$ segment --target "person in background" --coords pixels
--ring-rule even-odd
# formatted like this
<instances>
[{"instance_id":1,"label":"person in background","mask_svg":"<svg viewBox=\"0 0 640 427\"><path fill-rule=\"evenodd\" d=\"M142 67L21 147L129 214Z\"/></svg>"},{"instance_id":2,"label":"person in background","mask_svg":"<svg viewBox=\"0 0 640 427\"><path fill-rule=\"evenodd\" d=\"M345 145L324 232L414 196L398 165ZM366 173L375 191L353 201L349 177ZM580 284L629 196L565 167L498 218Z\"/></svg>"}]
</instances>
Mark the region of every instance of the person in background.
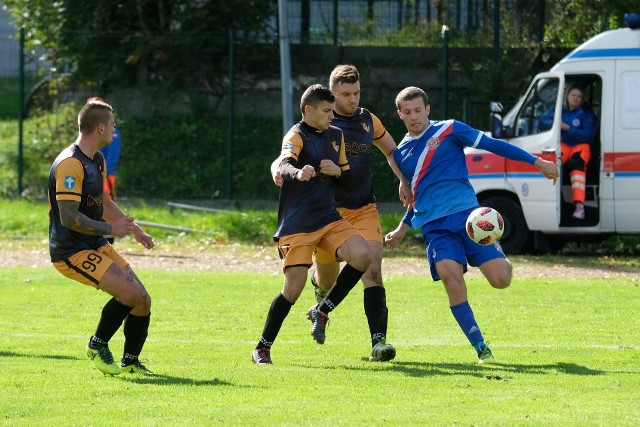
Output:
<instances>
[{"instance_id":1,"label":"person in background","mask_svg":"<svg viewBox=\"0 0 640 427\"><path fill-rule=\"evenodd\" d=\"M121 146L120 131L116 124L111 143L99 150L103 155L106 162L107 174L104 183L104 191L108 193L109 197L113 200L115 200L116 190L115 192L116 184L116 173L120 159L121 153ZM87 102L98 100L96 101L106 102L101 97L92 97L87 100ZM113 236L106 236L109 243L113 244L115 239Z\"/></svg>"},{"instance_id":2,"label":"person in background","mask_svg":"<svg viewBox=\"0 0 640 427\"><path fill-rule=\"evenodd\" d=\"M478 267L493 288L503 289L510 285L512 277L512 265L506 258L499 244L483 246L476 243L469 238L466 231L466 220L471 211L479 207L475 192L468 178L468 172L464 151L465 147L476 147L510 159L531 164L555 184L559 174L556 164L533 155L507 142L489 137L482 132L456 120L429 121L430 107L427 94L418 87L407 87L396 96L397 113L403 121L408 132L394 152L394 157L405 178L410 182L414 197L413 209L409 209L397 228L386 235L385 242L392 247L402 238L410 226L421 230L433 280L443 282L452 314L477 354L479 363L494 363L494 357L481 332L467 298L467 289L464 277L468 264Z\"/></svg>"},{"instance_id":3,"label":"person in background","mask_svg":"<svg viewBox=\"0 0 640 427\"><path fill-rule=\"evenodd\" d=\"M586 219L584 205L586 194L586 177L587 165L591 158L591 146L597 122L597 118L591 109L587 107L584 101L584 90L579 86L573 85L567 91L561 114L561 162L566 165L570 177L572 200L574 207L573 218L580 220ZM549 129L553 123L556 107L552 107L539 118L541 129Z\"/></svg>"}]
</instances>

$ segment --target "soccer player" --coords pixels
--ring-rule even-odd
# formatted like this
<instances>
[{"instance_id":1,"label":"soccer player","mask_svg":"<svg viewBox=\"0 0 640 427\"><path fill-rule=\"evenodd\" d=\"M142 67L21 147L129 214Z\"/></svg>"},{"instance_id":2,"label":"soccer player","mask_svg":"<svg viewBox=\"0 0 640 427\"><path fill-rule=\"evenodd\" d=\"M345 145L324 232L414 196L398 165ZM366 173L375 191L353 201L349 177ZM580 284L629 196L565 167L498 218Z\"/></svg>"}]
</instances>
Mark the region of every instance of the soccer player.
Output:
<instances>
[{"instance_id":1,"label":"soccer player","mask_svg":"<svg viewBox=\"0 0 640 427\"><path fill-rule=\"evenodd\" d=\"M403 174L411 184L415 199L414 208L409 210L397 228L385 236L386 243L392 246L403 237L409 227L420 228L426 245L431 275L434 281L442 280L447 293L452 314L478 355L479 363L494 363L494 357L481 332L467 298L467 290L464 277L468 264L478 267L493 288L503 289L509 286L512 278L512 266L503 253L499 244L483 246L475 243L466 235L465 222L470 212L478 207L478 202L473 188L469 182L464 150L467 146L480 148L513 160L525 162L534 166L555 184L559 174L556 164L542 159L504 141L489 137L482 132L456 120L429 121L430 106L427 95L422 89L415 87L406 87L396 97L397 112L407 128L408 132L394 153L394 157Z\"/></svg>"},{"instance_id":2,"label":"soccer player","mask_svg":"<svg viewBox=\"0 0 640 427\"><path fill-rule=\"evenodd\" d=\"M336 99L332 124L342 129L345 138L346 152L352 177L349 186L338 185L336 189L336 202L341 216L352 224L366 239L371 256L371 262L362 278L364 289L364 309L368 322L372 349L369 361L385 361L392 360L396 354L395 348L387 342L388 310L386 303L386 295L381 272L382 268L383 238L380 221L372 186L371 160L373 146L377 147L385 156L391 168L400 180L400 197L406 207L411 202L412 194L408 184L399 170L392 155L396 144L379 119L365 108L359 107L361 88L357 67L349 64L337 65L330 74L329 86ZM318 249L315 254L315 263L316 267L311 276L317 302L320 303L337 278L340 265L334 254ZM278 159L272 165L272 173L274 180L278 185L277 167Z\"/></svg>"},{"instance_id":3,"label":"soccer player","mask_svg":"<svg viewBox=\"0 0 640 427\"><path fill-rule=\"evenodd\" d=\"M126 261L106 240L105 235L122 237L133 233L137 241L149 250L154 244L152 238L136 224L132 218L124 214L103 189L106 172L105 160L99 149L107 145L112 141L115 125L112 106L102 101L92 99L83 106L78 115L79 135L75 142L60 153L52 164L48 184L49 212L49 250L53 265L62 275L88 286L104 291L113 297L104 307L95 333L90 338L86 349L87 355L104 374L115 375L125 372L135 374L148 374L152 373L140 362L139 357L147 337L150 320L151 299L144 286ZM114 359L108 345L110 340L123 323L125 340L123 356L119 364Z\"/></svg>"},{"instance_id":4,"label":"soccer player","mask_svg":"<svg viewBox=\"0 0 640 427\"><path fill-rule=\"evenodd\" d=\"M283 291L272 301L261 337L251 357L255 364L272 364L270 351L284 320L305 286L313 252L318 247L347 262L340 272L334 285L329 291L322 302L309 310L308 315L312 323L311 335L317 343L324 344L328 313L335 309L359 281L370 262L369 250L365 240L351 224L340 217L335 204L335 181L349 180L349 166L345 152L345 144L342 131L331 125L335 98L328 87L316 84L307 88L301 98L302 121L293 126L283 139L279 172L283 180L280 190L278 218L278 226L274 236L283 263L284 279Z\"/></svg>"}]
</instances>

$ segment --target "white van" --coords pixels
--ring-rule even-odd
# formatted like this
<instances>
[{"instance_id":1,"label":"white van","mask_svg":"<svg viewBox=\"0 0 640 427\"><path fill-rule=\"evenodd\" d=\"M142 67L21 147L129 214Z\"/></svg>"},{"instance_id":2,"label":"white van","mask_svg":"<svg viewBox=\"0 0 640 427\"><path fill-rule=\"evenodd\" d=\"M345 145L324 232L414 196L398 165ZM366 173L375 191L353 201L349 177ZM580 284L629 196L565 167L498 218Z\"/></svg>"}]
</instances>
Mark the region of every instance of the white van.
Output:
<instances>
[{"instance_id":1,"label":"white van","mask_svg":"<svg viewBox=\"0 0 640 427\"><path fill-rule=\"evenodd\" d=\"M492 103L492 134L543 158L556 161L561 169L561 179L555 187L533 167L519 162L514 162L481 150L467 149L466 153L471 182L475 189L481 206L491 206L501 213L505 221L505 233L501 241L506 253L517 253L533 248L539 251L546 251L557 248L567 241L600 241L616 233L625 234L640 233L640 14L626 14L625 19L629 28L607 31L592 38L571 52L549 71L536 76L524 95L502 119L499 115L499 103ZM587 167L585 219L577 220L572 217L571 188L566 171L562 170L560 159L561 112L566 89L576 84L584 88L585 100L597 117L597 126L591 148L592 157ZM538 118L551 107L556 108L552 127L544 130L540 125Z\"/></svg>"}]
</instances>

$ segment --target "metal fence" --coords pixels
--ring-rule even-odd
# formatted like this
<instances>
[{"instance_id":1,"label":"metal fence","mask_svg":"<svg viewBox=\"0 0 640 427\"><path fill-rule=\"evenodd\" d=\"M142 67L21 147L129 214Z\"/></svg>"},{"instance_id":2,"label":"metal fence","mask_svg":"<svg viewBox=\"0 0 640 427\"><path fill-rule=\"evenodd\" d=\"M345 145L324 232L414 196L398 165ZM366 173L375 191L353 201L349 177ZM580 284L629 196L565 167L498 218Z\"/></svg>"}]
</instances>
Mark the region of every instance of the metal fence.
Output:
<instances>
[{"instance_id":1,"label":"metal fence","mask_svg":"<svg viewBox=\"0 0 640 427\"><path fill-rule=\"evenodd\" d=\"M249 180L255 173L255 165L248 161L248 151L267 165L277 151L281 137L281 105L278 51L272 34L266 33L247 40L232 32L224 34L143 34L153 47L142 51L136 48L140 35L120 33L78 33L77 39L90 40L96 52L110 52L118 65L104 70L101 62L81 57L78 67L70 74L101 75L79 87L65 73L55 72L45 63L41 52L24 51L24 69L20 72L20 47L15 38L16 30L0 28L0 60L9 75L0 75L0 84L7 104L0 105L0 119L11 119L3 130L0 141L0 196L25 192L42 195L48 166L61 146L70 142L76 131L75 116L78 103L93 95L105 96L116 109L118 121L123 122L127 163L147 163L145 158L134 158L134 137L141 144L153 144L157 154L166 157L173 167L189 170L164 185L165 171L153 171L153 177L158 183L149 185L148 178L124 167L121 189L133 196L173 185L178 195L182 188L194 188L198 198L248 198L273 197L275 191L266 174L258 183ZM405 133L395 114L393 100L398 91L409 85L419 85L429 90L434 118L455 117L481 129L488 128L488 100L469 99L467 83L459 67L444 77L451 80L448 96L442 87L442 40L437 32L429 48L422 33L403 33L401 29L409 24L428 27L445 19L470 35L492 27L493 1L464 0L449 2L417 0L292 0L288 2L292 32L293 106L303 90L311 83L325 83L335 63L352 62L360 68L363 84L362 103L380 117L397 140ZM184 122L166 131L162 123L151 123L143 131L126 124L136 117L138 125L159 112L184 118ZM395 199L395 185L388 190L382 189L392 177L379 172L373 179L380 199ZM188 139L188 155L184 156L170 148ZM20 112L26 116L22 131L16 121ZM189 162L204 160L203 167L191 167ZM23 78L25 91L19 94L18 81ZM453 100L450 115L445 114L448 100ZM21 163L21 155L34 161ZM484 56L482 51L469 60ZM18 75L11 75L17 66ZM275 32L275 20L270 27Z\"/></svg>"}]
</instances>

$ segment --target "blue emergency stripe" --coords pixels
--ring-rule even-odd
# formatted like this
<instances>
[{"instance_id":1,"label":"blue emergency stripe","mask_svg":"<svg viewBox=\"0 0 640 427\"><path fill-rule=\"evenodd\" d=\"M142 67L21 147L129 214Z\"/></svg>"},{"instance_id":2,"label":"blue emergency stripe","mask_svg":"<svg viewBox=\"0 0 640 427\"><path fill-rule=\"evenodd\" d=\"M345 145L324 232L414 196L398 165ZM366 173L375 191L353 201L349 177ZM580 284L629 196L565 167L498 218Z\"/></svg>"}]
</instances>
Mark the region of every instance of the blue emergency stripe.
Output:
<instances>
[{"instance_id":1,"label":"blue emergency stripe","mask_svg":"<svg viewBox=\"0 0 640 427\"><path fill-rule=\"evenodd\" d=\"M563 61L572 59L591 58L623 57L640 57L640 48L612 48L610 49L585 49L576 51L571 53L564 58Z\"/></svg>"}]
</instances>

